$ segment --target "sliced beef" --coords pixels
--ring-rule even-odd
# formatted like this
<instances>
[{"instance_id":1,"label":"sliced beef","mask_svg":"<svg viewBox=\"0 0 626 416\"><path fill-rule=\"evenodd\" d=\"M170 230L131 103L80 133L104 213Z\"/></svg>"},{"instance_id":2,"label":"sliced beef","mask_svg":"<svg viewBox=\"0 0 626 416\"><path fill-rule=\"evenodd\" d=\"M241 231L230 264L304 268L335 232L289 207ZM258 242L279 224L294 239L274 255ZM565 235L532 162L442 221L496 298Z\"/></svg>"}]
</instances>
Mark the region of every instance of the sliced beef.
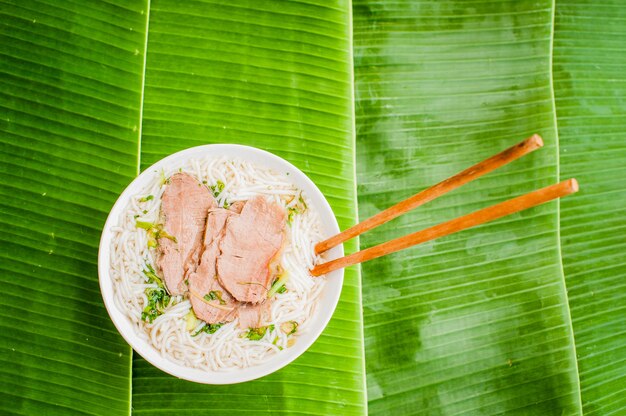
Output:
<instances>
[{"instance_id":1,"label":"sliced beef","mask_svg":"<svg viewBox=\"0 0 626 416\"><path fill-rule=\"evenodd\" d=\"M224 235L219 244L220 254L217 259L217 275L222 286L236 299L242 302L257 303L265 301L271 282L270 263L280 250L284 239L285 215L284 208L277 204L271 203L264 197L258 196L246 202L239 215L233 215L228 218Z\"/></svg>"},{"instance_id":2,"label":"sliced beef","mask_svg":"<svg viewBox=\"0 0 626 416\"><path fill-rule=\"evenodd\" d=\"M262 324L263 319L264 315L269 313L269 301L258 304L243 303L242 305L241 302L237 312L239 319L239 327L243 329L255 328L259 328Z\"/></svg>"},{"instance_id":3,"label":"sliced beef","mask_svg":"<svg viewBox=\"0 0 626 416\"><path fill-rule=\"evenodd\" d=\"M227 219L241 212L245 202L235 202L228 210L220 208L211 209L208 213L203 243L203 249L198 267L195 272L190 274L189 279L190 300L195 314L199 319L212 324L229 322L239 316L239 326L244 329L261 327L264 314L269 310L269 300L262 304L252 304L239 302L233 298L216 277L216 261L219 254L219 242L224 236ZM222 303L219 299L209 300L203 298L212 292L224 301Z\"/></svg>"},{"instance_id":4,"label":"sliced beef","mask_svg":"<svg viewBox=\"0 0 626 416\"><path fill-rule=\"evenodd\" d=\"M177 241L175 242L167 238L158 239L157 263L169 292L173 295L184 294L188 290L183 280L197 267L208 210L216 206L215 200L207 188L189 174L179 173L172 176L162 197L160 216L160 222L167 233L175 237Z\"/></svg>"},{"instance_id":5,"label":"sliced beef","mask_svg":"<svg viewBox=\"0 0 626 416\"><path fill-rule=\"evenodd\" d=\"M207 218L203 244L203 250L197 270L189 275L189 283L190 299L195 315L200 319L208 323L222 323L234 320L238 304L228 292L221 285L216 276L216 260L219 253L218 244L223 235L227 218L232 215L238 215L232 211L220 208L210 209ZM222 302L217 299L207 301L204 297L212 292L224 301Z\"/></svg>"},{"instance_id":6,"label":"sliced beef","mask_svg":"<svg viewBox=\"0 0 626 416\"><path fill-rule=\"evenodd\" d=\"M238 214L240 214L242 210L244 205L245 205L246 201L236 201L230 205L229 210L234 212Z\"/></svg>"}]
</instances>

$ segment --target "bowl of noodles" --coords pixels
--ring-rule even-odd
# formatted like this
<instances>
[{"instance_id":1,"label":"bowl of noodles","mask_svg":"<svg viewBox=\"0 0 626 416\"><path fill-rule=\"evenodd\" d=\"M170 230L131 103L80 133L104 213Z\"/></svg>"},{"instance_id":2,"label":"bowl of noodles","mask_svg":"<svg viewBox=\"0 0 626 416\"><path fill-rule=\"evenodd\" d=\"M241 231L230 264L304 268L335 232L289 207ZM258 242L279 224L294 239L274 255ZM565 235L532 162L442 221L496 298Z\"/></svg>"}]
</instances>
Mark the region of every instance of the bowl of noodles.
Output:
<instances>
[{"instance_id":1,"label":"bowl of noodles","mask_svg":"<svg viewBox=\"0 0 626 416\"><path fill-rule=\"evenodd\" d=\"M190 148L168 156L145 170L124 190L109 214L100 241L98 266L100 286L106 308L117 329L134 350L156 367L179 378L207 384L229 384L249 381L276 371L293 361L312 345L327 325L338 303L343 281L343 269L315 278L308 272L315 264L344 256L340 245L319 256L314 253L314 244L340 232L333 211L321 192L305 174L285 160L273 154L249 146L218 144ZM175 184L181 177L196 184L197 188L182 190L173 196ZM253 208L260 205L261 213L278 212L271 219L274 228L264 223L261 214L254 216ZM209 237L216 228L212 215L222 215L221 232ZM177 228L176 220L185 221L191 217L195 230L192 238L186 223ZM203 205L192 199L192 192L211 202ZM179 212L165 212L177 203L183 205ZM235 285L251 285L232 288L226 280L231 274ZM262 280L246 282L248 275ZM262 235L273 231L274 238ZM184 238L195 244L186 246Z\"/></svg>"}]
</instances>

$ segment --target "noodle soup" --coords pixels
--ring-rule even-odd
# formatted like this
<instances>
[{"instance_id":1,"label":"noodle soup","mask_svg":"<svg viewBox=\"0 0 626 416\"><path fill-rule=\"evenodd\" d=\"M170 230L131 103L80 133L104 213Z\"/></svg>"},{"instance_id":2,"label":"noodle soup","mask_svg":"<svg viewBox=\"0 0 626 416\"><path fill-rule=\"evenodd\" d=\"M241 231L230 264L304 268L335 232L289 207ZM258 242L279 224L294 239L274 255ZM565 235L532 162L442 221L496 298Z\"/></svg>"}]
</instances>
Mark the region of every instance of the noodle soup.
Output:
<instances>
[{"instance_id":1,"label":"noodle soup","mask_svg":"<svg viewBox=\"0 0 626 416\"><path fill-rule=\"evenodd\" d=\"M149 171L150 179L143 188L130 197L120 216L112 221L109 260L109 275L113 282L114 304L129 320L136 335L157 350L161 356L178 365L208 371L219 371L241 369L261 364L293 347L309 329L309 325L325 286L325 277L312 277L308 272L319 260L314 254L314 245L324 237L319 216L311 206L309 196L291 181L289 175L243 159L224 157L206 157L188 160L180 166ZM257 328L240 327L239 319L217 324L208 324L195 316L188 294L171 295L163 283L157 263L157 251L150 230L158 224L163 194L168 186L168 179L178 173L188 174L210 190L218 206L227 209L237 203L243 203L260 196L282 207L287 215L283 245L273 264L279 271L271 286L266 288L270 305Z\"/></svg>"},{"instance_id":2,"label":"noodle soup","mask_svg":"<svg viewBox=\"0 0 626 416\"><path fill-rule=\"evenodd\" d=\"M291 363L308 349L324 331L337 307L343 284L344 270L340 269L329 273L321 280L307 276L312 286L302 286L303 291L298 293L297 280L289 278L288 290L273 300L269 318L262 321L270 330L270 321L286 323L293 320L287 311L280 312L279 298L283 295L301 293L307 297L305 308L305 318L291 335L284 333L287 343L274 346L271 333L282 329L274 324L271 332L247 338L248 331L233 324L230 329L245 336L237 339L225 337L230 326L224 325L212 334L210 329L195 336L193 330L202 324L192 320L188 323L190 297L183 295L177 304L169 304L168 312L184 318L186 331L170 333L148 331L159 324L159 314L151 322L141 318L145 308L142 297L149 303L155 298L146 296L146 290L157 287L145 273L147 263L156 260L147 245L152 239L148 234L155 230L137 229L137 219L142 218L149 221L158 220L160 207L151 205L156 203L157 197L162 198L165 190L153 191L158 182L177 174L181 170L197 178L205 174L193 171L211 162L241 162L280 178L289 184L288 193L301 190L309 211L317 223L318 240L323 240L339 233L339 226L330 205L316 185L298 168L276 155L253 147L229 144L213 144L189 148L165 157L146 169L127 186L111 209L103 230L99 248L98 261L99 282L104 304L113 323L122 336L135 351L154 366L176 377L195 382L210 384L228 384L244 382L268 375ZM297 267L308 272L308 263L328 261L344 256L343 246L339 245L324 253L324 259L312 258L312 249L304 244L293 243L294 234L287 235L291 226L285 223L285 245L279 260L288 254L286 243L290 242ZM257 361L251 358L252 350L248 350L248 364L242 359L243 365L212 365L210 361L204 361L210 352L223 347L224 355L210 355L236 361L237 356L231 352L236 350L240 341L252 342L261 341L252 348L260 350ZM134 249L127 240L132 232L142 231L135 238L144 238L145 246L134 239ZM171 349L179 334L182 342L174 346L180 350L179 356L172 356ZM249 202L264 191L250 190ZM191 361L198 358L197 364L186 364ZM197 344L188 348L187 341ZM292 329L291 323L286 325L288 332ZM157 345L152 340L153 335L157 338ZM220 331L225 331L213 338Z\"/></svg>"}]
</instances>

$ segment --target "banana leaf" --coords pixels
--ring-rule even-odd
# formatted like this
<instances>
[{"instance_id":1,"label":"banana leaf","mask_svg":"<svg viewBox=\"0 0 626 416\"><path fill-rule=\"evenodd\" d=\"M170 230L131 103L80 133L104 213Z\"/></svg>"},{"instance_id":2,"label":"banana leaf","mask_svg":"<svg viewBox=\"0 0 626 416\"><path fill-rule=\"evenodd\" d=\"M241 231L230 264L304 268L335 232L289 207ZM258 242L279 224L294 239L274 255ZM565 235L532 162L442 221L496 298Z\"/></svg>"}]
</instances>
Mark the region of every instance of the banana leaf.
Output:
<instances>
[{"instance_id":1,"label":"banana leaf","mask_svg":"<svg viewBox=\"0 0 626 416\"><path fill-rule=\"evenodd\" d=\"M110 3L14 1L1 3L2 23L0 27L0 66L2 89L0 101L1 138L0 189L2 195L1 280L2 284L0 352L0 414L91 414L126 415L130 407L130 349L113 326L104 308L98 285L96 267L99 236L109 210L120 192L137 173L137 150L146 19L144 3Z\"/></svg>"},{"instance_id":2,"label":"banana leaf","mask_svg":"<svg viewBox=\"0 0 626 416\"><path fill-rule=\"evenodd\" d=\"M152 0L147 58L141 159L143 168L169 153L191 146L209 143L241 143L263 148L284 157L308 174L328 199L343 229L356 222L350 36L349 5L346 1L330 2L325 1L284 3L269 1L224 2L214 1L180 3L172 0ZM346 271L340 304L327 329L309 351L281 371L253 382L231 386L204 386L169 377L136 356L133 363L133 409L136 414L170 413L195 414L203 409L229 414L272 413L361 415L366 411L359 273L356 267ZM353 252L357 245L353 243L345 248Z\"/></svg>"},{"instance_id":3,"label":"banana leaf","mask_svg":"<svg viewBox=\"0 0 626 416\"><path fill-rule=\"evenodd\" d=\"M626 192L622 182L626 175L626 138L624 134L626 106L626 12L623 2L588 2L567 0L557 2L554 47L554 82L560 143L561 177L577 176L581 185L581 192L577 197L563 200L561 206L561 232L563 260L577 350L583 408L585 415L617 415L626 412L626 322L624 318L626 307Z\"/></svg>"},{"instance_id":4,"label":"banana leaf","mask_svg":"<svg viewBox=\"0 0 626 416\"><path fill-rule=\"evenodd\" d=\"M554 4L534 1L504 2L429 1L391 2L356 0L354 6L358 197L360 218L367 217L537 132L543 135L545 148L420 208L362 237L361 247L368 247L558 181L558 147L550 72ZM572 331L559 249L558 202L553 202L498 221L364 264L362 270L366 360L369 409L371 415L406 414L445 415L468 414L528 414L546 415L579 414L581 405Z\"/></svg>"},{"instance_id":5,"label":"banana leaf","mask_svg":"<svg viewBox=\"0 0 626 416\"><path fill-rule=\"evenodd\" d=\"M340 303L326 332L304 356L280 372L256 382L236 386L206 387L174 379L136 357L131 368L130 350L112 326L102 306L96 275L98 236L112 202L139 169L176 150L200 144L223 142L249 144L278 153L304 170L326 194L343 228L356 223L350 10L348 2L277 4L273 2L188 2L183 5L168 0L146 3L3 2L2 50L3 214L3 282L8 291L2 302L2 412L21 414L129 414L131 383L133 413L195 413L200 410L248 413L252 411L310 414L363 414L366 407L359 274L357 268L348 269ZM346 248L355 251L356 242Z\"/></svg>"},{"instance_id":6,"label":"banana leaf","mask_svg":"<svg viewBox=\"0 0 626 416\"><path fill-rule=\"evenodd\" d=\"M362 238L364 248L574 175L582 182L579 195L557 202L363 265L364 331L369 409L372 414L581 414L621 414L626 408L626 348L624 344L624 206L626 195L618 179L624 176L625 18L621 2L547 1L495 2L473 1L342 1L153 1L0 0L0 83L2 230L0 281L7 290L0 305L1 414L84 414L103 415L220 412L227 413L365 414L360 269L348 269L341 302L326 332L304 356L274 375L244 385L209 387L174 379L133 354L109 321L99 294L96 270L98 238L107 213L117 196L138 172L166 154L194 145L219 142L251 144L282 155L310 175L330 201L343 229L357 222L356 184L360 217L366 217L534 133L543 135L546 147ZM353 96L352 54L356 73L356 100ZM356 241L346 246L348 252L359 249ZM355 104L357 143L353 139Z\"/></svg>"}]
</instances>

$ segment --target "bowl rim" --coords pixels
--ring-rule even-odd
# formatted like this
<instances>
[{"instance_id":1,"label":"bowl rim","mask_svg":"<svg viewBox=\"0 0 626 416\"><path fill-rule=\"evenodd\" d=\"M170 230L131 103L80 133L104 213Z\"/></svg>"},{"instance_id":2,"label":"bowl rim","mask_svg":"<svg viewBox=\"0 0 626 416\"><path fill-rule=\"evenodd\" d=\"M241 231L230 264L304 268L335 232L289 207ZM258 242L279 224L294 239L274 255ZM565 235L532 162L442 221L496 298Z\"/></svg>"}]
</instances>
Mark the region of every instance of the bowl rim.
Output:
<instances>
[{"instance_id":1,"label":"bowl rim","mask_svg":"<svg viewBox=\"0 0 626 416\"><path fill-rule=\"evenodd\" d=\"M253 380L273 373L287 366L311 347L327 326L336 309L343 288L344 270L340 269L327 275L324 291L306 331L299 336L295 345L276 354L264 363L240 369L231 369L219 371L209 371L183 366L164 357L148 342L137 335L127 316L118 309L114 301L113 282L110 276L110 250L112 239L112 227L118 223L120 216L132 197L138 194L156 171L163 168L183 165L187 159L204 158L214 153L216 158L224 156L246 160L269 169L289 172L289 178L297 187L305 192L309 200L318 211L325 232L330 236L339 232L339 226L333 210L321 191L310 178L290 162L272 153L255 147L235 144L210 144L188 148L166 156L145 169L128 184L113 205L102 230L98 253L98 266L99 284L105 307L115 327L132 349L157 368L176 377L190 381L206 384L234 384ZM328 260L344 256L343 244L327 251Z\"/></svg>"}]
</instances>

